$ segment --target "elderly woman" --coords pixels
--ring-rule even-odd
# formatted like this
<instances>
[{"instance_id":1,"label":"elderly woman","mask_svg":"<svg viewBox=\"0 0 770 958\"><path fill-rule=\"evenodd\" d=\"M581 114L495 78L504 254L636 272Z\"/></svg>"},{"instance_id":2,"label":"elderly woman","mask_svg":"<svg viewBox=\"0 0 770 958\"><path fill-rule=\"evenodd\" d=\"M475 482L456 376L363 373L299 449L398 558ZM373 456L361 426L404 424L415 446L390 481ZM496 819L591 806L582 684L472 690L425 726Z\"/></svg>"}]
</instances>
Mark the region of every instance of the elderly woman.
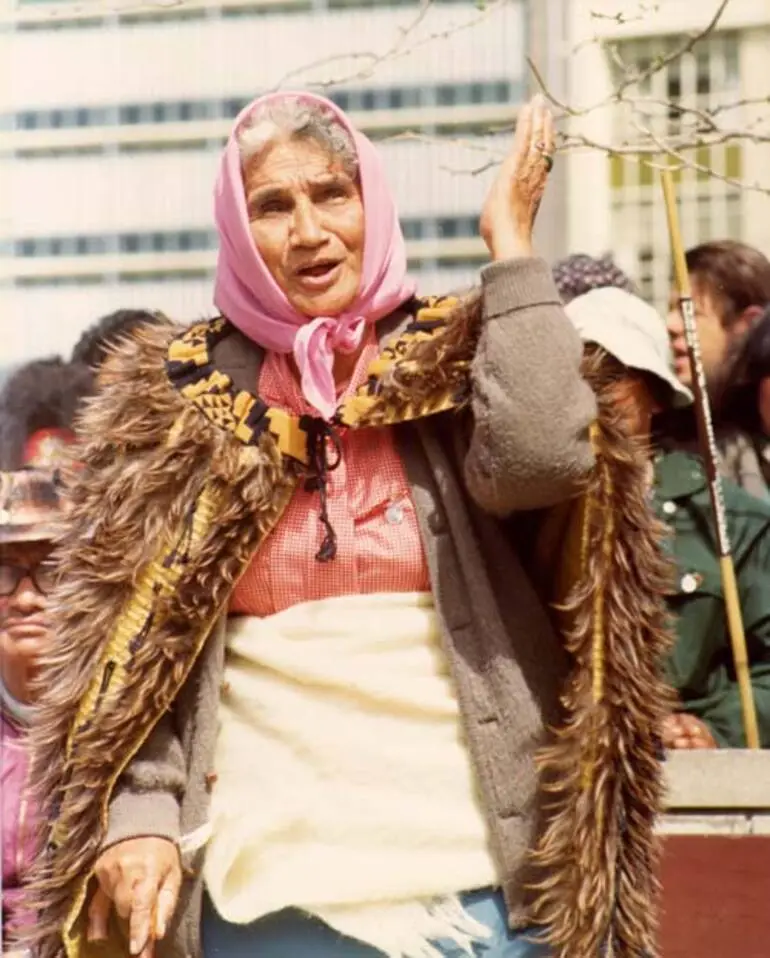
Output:
<instances>
[{"instance_id":1,"label":"elderly woman","mask_svg":"<svg viewBox=\"0 0 770 958\"><path fill-rule=\"evenodd\" d=\"M556 506L592 486L595 400L579 373L581 342L561 308L547 265L532 255L532 227L549 171L554 138L551 116L540 98L521 110L514 141L481 213L481 231L494 261L483 269L480 289L460 299L419 299L409 278L397 215L377 153L330 102L312 95L284 93L256 100L236 119L215 191L220 250L215 295L222 317L187 329L146 327L107 362L83 425L84 445L70 528L63 544L58 649L46 671L48 694L36 740L34 778L52 823L30 894L41 915L33 937L40 958L114 955L291 958L416 958L483 953L489 958L546 954L528 922L528 851L536 846L542 805L534 755L558 720L568 664L563 641L519 555L514 516ZM593 736L574 720L549 758L567 788L555 803L538 862L550 870L551 906L538 912L559 954L589 958L611 939L622 956L648 938L648 874L636 849L618 868L620 890L587 895L585 876L607 888L605 858L616 854L615 834L584 827L610 778L590 771L607 756L581 751ZM655 703L644 664L656 606L621 605L611 619L640 643L635 676L623 693L634 743L645 800L623 835L651 827L655 801ZM651 545L637 514L633 542L601 554L631 565ZM576 871L575 825L601 851ZM585 705L597 730L611 719L608 695ZM574 608L593 609L592 583L585 579ZM598 553L593 526L581 555ZM589 675L579 649L577 676Z\"/></svg>"}]
</instances>

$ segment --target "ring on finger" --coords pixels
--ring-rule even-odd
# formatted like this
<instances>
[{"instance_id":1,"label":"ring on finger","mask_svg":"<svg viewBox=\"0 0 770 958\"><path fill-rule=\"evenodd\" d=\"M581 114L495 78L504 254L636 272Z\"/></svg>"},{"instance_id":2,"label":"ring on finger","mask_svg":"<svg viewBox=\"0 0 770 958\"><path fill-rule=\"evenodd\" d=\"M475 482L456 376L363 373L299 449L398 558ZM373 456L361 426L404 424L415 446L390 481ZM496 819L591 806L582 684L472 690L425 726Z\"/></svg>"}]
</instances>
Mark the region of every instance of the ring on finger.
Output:
<instances>
[{"instance_id":1,"label":"ring on finger","mask_svg":"<svg viewBox=\"0 0 770 958\"><path fill-rule=\"evenodd\" d=\"M554 158L552 154L543 151L542 155L544 163L545 163L546 171L548 174L552 171L554 164Z\"/></svg>"}]
</instances>

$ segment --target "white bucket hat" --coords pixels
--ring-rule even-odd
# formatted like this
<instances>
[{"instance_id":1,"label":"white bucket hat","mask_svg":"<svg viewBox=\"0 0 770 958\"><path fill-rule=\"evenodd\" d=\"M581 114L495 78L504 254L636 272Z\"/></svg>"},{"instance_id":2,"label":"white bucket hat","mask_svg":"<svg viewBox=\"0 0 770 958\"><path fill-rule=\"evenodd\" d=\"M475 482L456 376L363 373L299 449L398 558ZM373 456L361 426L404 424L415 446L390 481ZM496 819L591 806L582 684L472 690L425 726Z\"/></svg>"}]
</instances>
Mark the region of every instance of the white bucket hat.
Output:
<instances>
[{"instance_id":1,"label":"white bucket hat","mask_svg":"<svg viewBox=\"0 0 770 958\"><path fill-rule=\"evenodd\" d=\"M669 339L664 321L654 308L635 295L616 287L606 287L592 290L572 300L564 309L585 343L592 343L602 348L626 367L650 373L668 385L672 392L672 403L676 408L691 405L693 401L692 392L682 385L674 374Z\"/></svg>"}]
</instances>

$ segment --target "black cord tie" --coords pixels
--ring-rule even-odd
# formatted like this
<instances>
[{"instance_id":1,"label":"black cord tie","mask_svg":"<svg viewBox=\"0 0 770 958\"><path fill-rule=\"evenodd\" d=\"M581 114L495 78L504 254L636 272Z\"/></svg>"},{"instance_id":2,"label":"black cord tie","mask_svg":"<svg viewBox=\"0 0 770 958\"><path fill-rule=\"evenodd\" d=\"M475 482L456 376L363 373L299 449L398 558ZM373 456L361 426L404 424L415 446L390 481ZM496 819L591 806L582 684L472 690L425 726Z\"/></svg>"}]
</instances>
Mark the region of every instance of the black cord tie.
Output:
<instances>
[{"instance_id":1,"label":"black cord tie","mask_svg":"<svg viewBox=\"0 0 770 958\"><path fill-rule=\"evenodd\" d=\"M305 483L305 490L319 493L320 505L319 521L324 529L324 537L320 548L315 557L317 562L326 562L334 560L337 554L337 537L328 515L328 500L327 493L328 473L339 467L342 457L342 446L339 434L330 424L320 419L307 417L301 424L307 433L307 444L310 473ZM333 458L328 458L331 451Z\"/></svg>"}]
</instances>

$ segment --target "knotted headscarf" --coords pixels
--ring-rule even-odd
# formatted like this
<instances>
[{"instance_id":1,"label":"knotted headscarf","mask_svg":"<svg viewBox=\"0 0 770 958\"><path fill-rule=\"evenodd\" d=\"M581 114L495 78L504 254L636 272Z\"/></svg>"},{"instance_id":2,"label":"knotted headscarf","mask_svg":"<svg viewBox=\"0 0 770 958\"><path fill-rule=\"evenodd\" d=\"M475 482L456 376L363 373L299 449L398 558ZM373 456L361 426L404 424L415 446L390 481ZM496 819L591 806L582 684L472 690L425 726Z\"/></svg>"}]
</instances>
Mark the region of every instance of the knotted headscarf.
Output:
<instances>
[{"instance_id":1,"label":"knotted headscarf","mask_svg":"<svg viewBox=\"0 0 770 958\"><path fill-rule=\"evenodd\" d=\"M415 283L407 277L405 245L396 209L379 156L370 140L353 128L344 113L326 98L306 93L276 93L255 99L238 115L222 157L215 192L215 218L220 240L214 295L216 307L249 338L267 350L293 354L300 372L303 395L324 418L330 419L336 407L336 393L333 375L334 352L352 353L360 346L366 326L384 317L415 293ZM365 218L365 236L361 282L355 301L340 315L310 317L295 310L270 273L256 247L250 231L238 136L254 112L266 105L289 99L320 106L334 117L351 137L356 151Z\"/></svg>"}]
</instances>

